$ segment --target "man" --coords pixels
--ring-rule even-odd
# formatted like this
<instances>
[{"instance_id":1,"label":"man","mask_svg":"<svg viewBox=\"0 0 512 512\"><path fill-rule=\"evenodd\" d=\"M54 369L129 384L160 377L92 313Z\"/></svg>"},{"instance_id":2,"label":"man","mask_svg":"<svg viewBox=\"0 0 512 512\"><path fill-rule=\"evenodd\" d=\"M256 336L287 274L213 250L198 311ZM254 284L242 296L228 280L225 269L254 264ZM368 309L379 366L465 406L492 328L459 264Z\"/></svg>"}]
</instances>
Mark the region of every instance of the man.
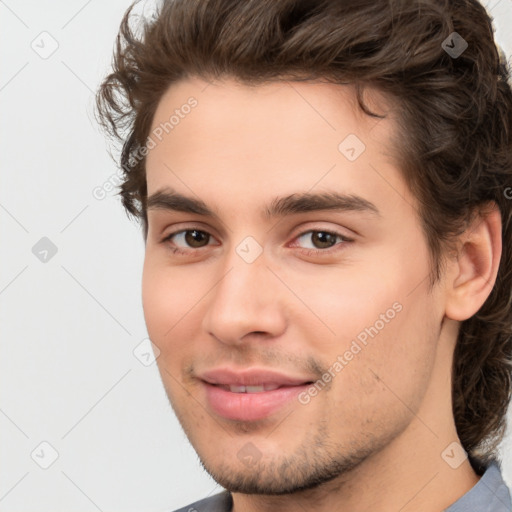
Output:
<instances>
[{"instance_id":1,"label":"man","mask_svg":"<svg viewBox=\"0 0 512 512\"><path fill-rule=\"evenodd\" d=\"M143 273L143 306L149 337L161 353L157 360L162 380L175 413L207 472L227 490L181 509L201 511L350 511L409 512L470 511L503 512L512 510L509 492L503 481L496 448L503 435L511 388L512 190L512 98L505 61L494 42L491 20L477 1L414 0L316 1L294 0L177 0L164 2L138 33L128 9L122 23L112 72L100 87L97 102L101 125L123 142L121 162L125 178L120 190L125 208L142 222L146 251Z\"/></svg>"}]
</instances>

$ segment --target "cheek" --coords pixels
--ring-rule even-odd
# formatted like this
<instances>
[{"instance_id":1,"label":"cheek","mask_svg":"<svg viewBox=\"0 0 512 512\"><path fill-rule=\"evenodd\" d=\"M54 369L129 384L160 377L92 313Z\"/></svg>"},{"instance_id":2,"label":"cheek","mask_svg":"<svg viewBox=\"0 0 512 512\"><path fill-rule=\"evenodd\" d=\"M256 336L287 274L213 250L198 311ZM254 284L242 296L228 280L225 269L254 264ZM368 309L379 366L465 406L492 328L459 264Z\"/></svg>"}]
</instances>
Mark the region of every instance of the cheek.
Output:
<instances>
[{"instance_id":1,"label":"cheek","mask_svg":"<svg viewBox=\"0 0 512 512\"><path fill-rule=\"evenodd\" d=\"M177 303L175 295L172 291L171 280L166 277L162 272L158 266L153 263L151 258L146 254L143 270L142 281L142 302L146 324L150 337L154 341L162 337L166 330L172 326L172 318L167 317L165 313L175 310Z\"/></svg>"},{"instance_id":2,"label":"cheek","mask_svg":"<svg viewBox=\"0 0 512 512\"><path fill-rule=\"evenodd\" d=\"M312 349L321 361L335 373L333 387L338 390L330 396L336 401L334 410L342 409L351 403L355 413L363 401L371 408L381 402L394 409L404 407L393 391L407 404L418 404L418 400L425 392L434 363L438 330L436 307L437 298L427 293L427 280L422 280L428 271L427 260L408 262L406 258L402 260L390 256L387 260L381 257L380 264L368 265L363 273L352 267L335 270L331 268L326 269L325 276L298 277L289 273L287 277L298 297L303 298L310 311L303 309L298 324L308 331ZM339 360L339 355L343 362L333 367ZM382 409L377 406L376 413Z\"/></svg>"},{"instance_id":3,"label":"cheek","mask_svg":"<svg viewBox=\"0 0 512 512\"><path fill-rule=\"evenodd\" d=\"M202 288L198 276L190 272L184 271L182 267L171 268L150 255L146 255L144 263L142 281L142 301L147 330L150 337L159 347L163 351L176 336L187 323L183 321L188 315L193 313L193 308L205 292Z\"/></svg>"},{"instance_id":4,"label":"cheek","mask_svg":"<svg viewBox=\"0 0 512 512\"><path fill-rule=\"evenodd\" d=\"M390 281L371 268L363 272L355 267L346 267L337 269L325 267L316 270L315 274L307 275L296 273L283 273L283 279L293 291L295 296L290 295L287 300L293 318L291 323L312 331L317 342L317 349L333 350L338 349L343 353L346 344L359 335L364 338L366 330L372 328L376 323L379 331L387 329L389 323L393 323L399 312L404 295L401 290L401 283L398 279ZM383 314L388 322L384 323L380 318Z\"/></svg>"},{"instance_id":5,"label":"cheek","mask_svg":"<svg viewBox=\"0 0 512 512\"><path fill-rule=\"evenodd\" d=\"M358 421L373 423L395 421L404 423L410 420L412 414L417 412L427 391L435 362L437 333L435 315L428 301L419 296L415 299L401 300L402 309L379 331L367 336L365 344L358 342L357 337L353 337L361 348L344 367L336 379L336 391L333 395L333 411L344 410L345 414L343 421L350 423L354 429ZM360 411L365 411L363 418ZM350 345L350 339L345 344Z\"/></svg>"},{"instance_id":6,"label":"cheek","mask_svg":"<svg viewBox=\"0 0 512 512\"><path fill-rule=\"evenodd\" d=\"M187 400L181 393L182 387L173 384L177 381L182 381L183 362L186 358L191 346L189 341L198 338L197 330L200 323L192 321L198 302L205 291L201 289L199 279L187 272L181 267L171 268L150 255L147 255L144 264L142 280L142 298L145 321L148 334L153 343L159 348L160 354L156 361L166 392L172 403L178 403L182 400Z\"/></svg>"}]
</instances>

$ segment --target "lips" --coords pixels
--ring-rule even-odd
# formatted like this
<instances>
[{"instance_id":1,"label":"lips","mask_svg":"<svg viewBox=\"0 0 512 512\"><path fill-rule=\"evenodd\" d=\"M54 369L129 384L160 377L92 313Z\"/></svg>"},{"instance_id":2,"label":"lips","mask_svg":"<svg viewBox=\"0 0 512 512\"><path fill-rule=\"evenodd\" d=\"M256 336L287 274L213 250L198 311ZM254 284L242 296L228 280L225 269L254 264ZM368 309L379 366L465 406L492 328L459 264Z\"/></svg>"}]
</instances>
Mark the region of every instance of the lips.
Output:
<instances>
[{"instance_id":1,"label":"lips","mask_svg":"<svg viewBox=\"0 0 512 512\"><path fill-rule=\"evenodd\" d=\"M238 371L230 369L219 369L206 372L200 375L207 404L214 413L228 420L249 421L256 421L270 416L286 405L294 402L298 404L297 396L306 389L312 383L314 379L291 376L269 370L257 369Z\"/></svg>"},{"instance_id":2,"label":"lips","mask_svg":"<svg viewBox=\"0 0 512 512\"><path fill-rule=\"evenodd\" d=\"M281 385L273 383L274 384L267 384L251 386L235 385L227 385L215 384L225 390L230 391L234 393L260 393L266 391L271 391L282 387Z\"/></svg>"},{"instance_id":3,"label":"lips","mask_svg":"<svg viewBox=\"0 0 512 512\"><path fill-rule=\"evenodd\" d=\"M237 371L226 368L208 371L200 375L201 379L210 384L231 387L233 387L232 392L258 392L270 390L285 386L292 386L301 385L313 382L314 379L291 376L270 370L260 369L252 369ZM237 391L236 387L240 388L245 387L245 390ZM260 388L264 388L259 390L251 390L251 388Z\"/></svg>"}]
</instances>

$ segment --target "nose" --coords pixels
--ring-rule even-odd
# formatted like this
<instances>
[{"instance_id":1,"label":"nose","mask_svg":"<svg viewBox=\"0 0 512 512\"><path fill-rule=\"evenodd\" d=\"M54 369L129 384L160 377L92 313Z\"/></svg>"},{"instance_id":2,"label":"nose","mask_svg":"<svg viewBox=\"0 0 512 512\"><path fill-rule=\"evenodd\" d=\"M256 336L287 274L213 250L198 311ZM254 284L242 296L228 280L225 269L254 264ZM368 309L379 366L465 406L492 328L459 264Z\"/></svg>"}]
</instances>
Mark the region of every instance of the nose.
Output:
<instances>
[{"instance_id":1,"label":"nose","mask_svg":"<svg viewBox=\"0 0 512 512\"><path fill-rule=\"evenodd\" d=\"M283 297L282 285L268 268L263 254L254 262L248 263L243 260L233 251L232 255L226 260L222 275L210 294L206 312L203 317L203 329L209 334L226 344L238 345L244 343L256 333L260 339L276 337L285 331L287 322Z\"/></svg>"}]
</instances>

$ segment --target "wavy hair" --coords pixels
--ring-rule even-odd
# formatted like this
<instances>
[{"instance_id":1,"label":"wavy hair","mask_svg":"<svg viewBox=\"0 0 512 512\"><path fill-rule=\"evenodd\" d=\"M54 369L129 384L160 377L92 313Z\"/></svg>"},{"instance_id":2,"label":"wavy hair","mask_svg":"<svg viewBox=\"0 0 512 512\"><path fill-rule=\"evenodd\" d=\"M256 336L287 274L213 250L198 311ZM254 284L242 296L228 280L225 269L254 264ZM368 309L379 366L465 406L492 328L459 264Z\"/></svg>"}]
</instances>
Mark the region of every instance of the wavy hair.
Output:
<instances>
[{"instance_id":1,"label":"wavy hair","mask_svg":"<svg viewBox=\"0 0 512 512\"><path fill-rule=\"evenodd\" d=\"M109 137L122 144L119 163L124 178L119 190L126 213L141 221L147 238L145 148L156 107L166 90L178 80L194 76L209 80L230 77L251 85L280 80L324 80L337 84L354 84L359 106L368 116L385 117L371 111L362 99L365 87L377 90L390 101L399 122L393 145L399 168L409 188L418 199L420 216L432 263L431 286L440 279L443 257L476 213L495 203L501 212L503 249L496 282L487 300L475 315L461 323L452 366L452 398L454 419L461 444L470 455L485 462L494 457L506 427L506 413L511 397L512 363L512 101L509 64L493 37L493 19L477 0L221 0L163 0L151 18L134 15L135 1L123 16L115 46L111 72L102 82L96 95L96 118Z\"/></svg>"}]
</instances>

